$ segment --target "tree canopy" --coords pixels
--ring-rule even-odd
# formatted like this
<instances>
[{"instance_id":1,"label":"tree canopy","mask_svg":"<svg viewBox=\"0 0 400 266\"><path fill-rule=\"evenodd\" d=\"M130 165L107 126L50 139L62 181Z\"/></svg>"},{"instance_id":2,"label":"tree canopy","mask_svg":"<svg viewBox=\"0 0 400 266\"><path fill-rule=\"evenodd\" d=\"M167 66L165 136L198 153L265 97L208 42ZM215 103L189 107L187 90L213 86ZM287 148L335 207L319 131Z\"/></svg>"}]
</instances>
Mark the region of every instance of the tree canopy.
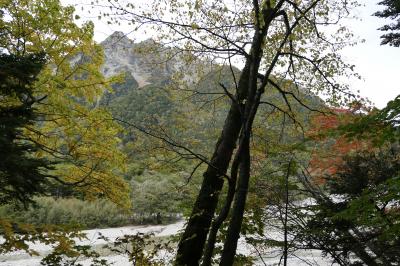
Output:
<instances>
[{"instance_id":1,"label":"tree canopy","mask_svg":"<svg viewBox=\"0 0 400 266\"><path fill-rule=\"evenodd\" d=\"M319 249L341 265L364 263L368 265L388 265L398 261L398 185L399 165L398 150L399 98L394 99L383 110L346 109L346 106L363 106L358 96L353 94L345 78L356 75L353 66L342 59L339 52L344 46L354 44L351 32L341 24L342 19L349 17L357 2L338 0L195 0L150 0L139 5L130 1L95 0L89 7L99 6L96 18L118 23L122 20L129 21L135 31L143 29L156 38L134 46L150 57L133 57L139 53L130 51L132 42L118 31L104 43L113 58L111 66L103 68L104 73L125 72L118 76L107 78L102 74L104 55L101 46L93 41L94 22L75 24L74 8L61 6L58 0L0 0L1 93L0 98L0 146L7 154L6 160L0 162L0 204L15 198L25 202L55 186L70 187L82 199L109 200L126 209L132 204L133 215L155 216L158 223L171 212L179 213L187 202L193 201L186 226L176 249L175 265L243 265L249 261L237 253L239 238L244 235L248 243L267 247L276 246L281 251L283 264L287 266L289 254L299 249ZM70 237L80 237L79 233L59 227L32 226L0 218L5 241L0 247L0 253L20 248L32 253L26 241L58 243L52 254L43 260L44 265L60 264L64 255L76 258L80 254L91 255L97 260L100 255L86 247L77 246ZM117 239L114 246L130 244L122 251L114 247L113 252L126 252L132 262L151 264L157 253L145 250L148 236L135 235ZM397 18L393 1L382 1L389 8L376 15ZM267 237L268 226L277 227L283 236ZM122 39L124 52L119 54L112 42ZM396 46L395 34L390 33L386 43ZM397 30L389 25L387 31Z\"/></svg>"},{"instance_id":2,"label":"tree canopy","mask_svg":"<svg viewBox=\"0 0 400 266\"><path fill-rule=\"evenodd\" d=\"M86 23L79 28L74 21L74 7L62 7L59 1L49 0L37 0L33 1L23 0L1 0L0 5L0 27L2 31L0 41L1 49L6 53L17 56L23 56L40 52L45 53L47 61L32 87L32 96L43 100L35 104L38 116L32 124L24 127L23 134L24 138L39 147L34 156L57 162L53 169L47 173L60 182L73 185L77 189L90 198L100 195L104 196L118 204L125 207L129 205L129 194L126 183L121 179L125 161L125 156L118 148L120 141L116 135L122 130L113 120L108 111L97 104L103 93L110 88L110 83L116 79L107 79L101 74L100 67L103 62L103 53L100 47L93 40L93 23Z\"/></svg>"},{"instance_id":3,"label":"tree canopy","mask_svg":"<svg viewBox=\"0 0 400 266\"><path fill-rule=\"evenodd\" d=\"M382 41L381 44L384 45L388 44L388 45L396 47L400 47L400 5L399 1L395 0L385 0L378 3L386 8L381 11L374 13L374 15L381 18L385 18L393 20L393 22L389 24L384 25L384 26L378 29L385 32L387 32L381 36Z\"/></svg>"},{"instance_id":4,"label":"tree canopy","mask_svg":"<svg viewBox=\"0 0 400 266\"><path fill-rule=\"evenodd\" d=\"M50 163L46 160L33 157L33 153L39 148L31 143L25 141L22 132L24 127L32 125L37 117L33 106L37 100L33 96L33 90L32 86L45 63L45 58L43 54L34 54L23 56L0 54L0 149L2 156L0 163L0 204L16 201L25 204L29 203L33 195L38 195L44 193L46 189L46 185L49 181L46 173L51 167Z\"/></svg>"},{"instance_id":5,"label":"tree canopy","mask_svg":"<svg viewBox=\"0 0 400 266\"><path fill-rule=\"evenodd\" d=\"M209 156L200 156L183 146L167 139L168 144L179 154L191 154L195 160L199 160L208 166L203 175L203 182L186 228L178 247L175 265L196 265L203 259L203 265L209 265L215 243L215 237L224 221L229 222L219 265L232 265L243 220L245 205L253 163L251 142L253 129L260 106L266 105L301 127L297 121L299 114L292 109L292 103L301 105L309 110L317 111L300 97L301 93L324 95L329 104L342 105L355 97L346 85L335 79L340 76L354 75L352 65L344 63L337 51L347 45L352 36L345 27L341 27L340 18L348 16L348 11L356 3L345 1L246 1L162 1L154 0L142 5L130 3L108 1L109 10L99 14L111 23L121 18L130 21L135 26L139 27L148 25L161 43L173 43L176 48L172 54L179 54L186 57L186 63L180 70L177 81L173 85L184 97L195 90L192 86L197 82L188 82L187 75L192 73L189 67L195 58L200 58L208 62L226 65L234 82L228 85L220 82L212 92L228 100L229 104L225 105L226 118L213 153ZM221 202L221 212L217 214L216 210L224 183L227 179L227 199ZM272 91L276 91L284 104L276 104L268 98ZM330 28L335 34L329 35L325 34L323 28ZM233 62L242 66L239 73L234 70Z\"/></svg>"}]
</instances>

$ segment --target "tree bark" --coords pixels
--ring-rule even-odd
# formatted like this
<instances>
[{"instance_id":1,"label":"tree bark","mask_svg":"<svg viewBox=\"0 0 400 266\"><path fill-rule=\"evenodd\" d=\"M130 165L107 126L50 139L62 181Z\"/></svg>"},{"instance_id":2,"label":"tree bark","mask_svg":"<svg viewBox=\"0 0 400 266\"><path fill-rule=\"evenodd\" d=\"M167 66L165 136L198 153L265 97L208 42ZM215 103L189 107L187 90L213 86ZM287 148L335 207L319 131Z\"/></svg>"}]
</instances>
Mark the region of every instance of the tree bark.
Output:
<instances>
[{"instance_id":1,"label":"tree bark","mask_svg":"<svg viewBox=\"0 0 400 266\"><path fill-rule=\"evenodd\" d=\"M236 253L237 243L240 235L240 231L242 223L248 189L248 187L250 176L250 159L249 136L246 136L244 143L242 157L240 165L239 178L238 183L232 215L228 229L227 236L225 241L220 263L221 266L229 266L233 265L234 259Z\"/></svg>"},{"instance_id":2,"label":"tree bark","mask_svg":"<svg viewBox=\"0 0 400 266\"><path fill-rule=\"evenodd\" d=\"M237 101L232 103L224 125L223 130L217 144L209 166L203 176L203 182L184 233L178 245L178 249L175 264L181 266L187 266L198 265L202 255L205 243L218 201L219 194L223 186L224 181L223 177L226 173L230 163L242 125L242 117L239 102L245 98L248 85L249 66L246 64L243 70L238 84Z\"/></svg>"},{"instance_id":3,"label":"tree bark","mask_svg":"<svg viewBox=\"0 0 400 266\"><path fill-rule=\"evenodd\" d=\"M216 240L217 234L219 229L228 216L234 197L235 193L235 189L239 164L241 159L242 149L243 149L241 144L237 151L231 167L231 178L229 181L229 185L227 194L224 205L221 211L216 219L212 223L205 250L203 255L202 266L210 266L212 262L212 258Z\"/></svg>"},{"instance_id":4,"label":"tree bark","mask_svg":"<svg viewBox=\"0 0 400 266\"><path fill-rule=\"evenodd\" d=\"M292 160L292 158L289 162L287 170L287 173L285 177L285 204L284 231L284 241L283 260L283 265L286 266L287 266L288 250L288 215L289 195L289 180L291 168Z\"/></svg>"},{"instance_id":5,"label":"tree bark","mask_svg":"<svg viewBox=\"0 0 400 266\"><path fill-rule=\"evenodd\" d=\"M257 26L254 34L250 51L251 58L247 58L246 63L239 80L236 95L236 101L232 101L231 106L220 137L217 143L211 162L203 176L203 183L193 209L184 233L179 242L177 254L175 262L175 266L187 266L198 265L202 255L204 247L215 212L221 190L224 182L223 177L226 173L230 163L240 132L243 127L247 138L249 138L252 123L258 107L260 94L256 96L257 84L257 76L262 54L262 43L267 33L268 27L272 20L275 12L269 8L265 13L265 26L262 30ZM246 113L242 115L241 105L246 98ZM243 204L244 207L247 192L247 188L244 199L240 197L240 202L238 201L237 206ZM240 231L241 222L242 218L241 216L239 230ZM248 167L250 172L250 162L249 165L244 167ZM246 175L243 171L241 175ZM254 99L258 97L258 101Z\"/></svg>"},{"instance_id":6,"label":"tree bark","mask_svg":"<svg viewBox=\"0 0 400 266\"><path fill-rule=\"evenodd\" d=\"M220 262L220 266L229 266L233 265L236 250L242 224L250 177L250 169L251 165L250 156L250 137L253 124L259 105L261 96L264 92L264 88L258 88L257 80L258 72L263 51L261 46L266 34L268 27L260 31L257 26L253 41L253 46L250 54L252 58L248 59L249 65L249 76L248 74L249 83L248 94L246 99L245 110L243 116L243 125L240 140L242 150L240 156L239 176L232 214L229 224L228 229Z\"/></svg>"}]
</instances>

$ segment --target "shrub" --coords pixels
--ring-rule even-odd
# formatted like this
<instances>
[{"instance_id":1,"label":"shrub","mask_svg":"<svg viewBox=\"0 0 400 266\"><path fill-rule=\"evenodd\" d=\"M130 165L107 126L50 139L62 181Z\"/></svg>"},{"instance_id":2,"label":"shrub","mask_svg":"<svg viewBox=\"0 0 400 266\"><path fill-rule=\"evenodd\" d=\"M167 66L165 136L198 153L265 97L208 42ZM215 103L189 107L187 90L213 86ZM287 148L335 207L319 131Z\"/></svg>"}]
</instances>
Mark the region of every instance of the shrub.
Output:
<instances>
[{"instance_id":1,"label":"shrub","mask_svg":"<svg viewBox=\"0 0 400 266\"><path fill-rule=\"evenodd\" d=\"M18 206L12 205L7 205L0 207L0 217L4 217L9 218L16 222L30 223L35 225L44 224L78 224L84 228L114 227L126 225L134 223L131 215L108 201L104 199L99 199L92 201L86 201L74 198L62 198L40 197L35 199L36 205L26 209L22 209Z\"/></svg>"}]
</instances>

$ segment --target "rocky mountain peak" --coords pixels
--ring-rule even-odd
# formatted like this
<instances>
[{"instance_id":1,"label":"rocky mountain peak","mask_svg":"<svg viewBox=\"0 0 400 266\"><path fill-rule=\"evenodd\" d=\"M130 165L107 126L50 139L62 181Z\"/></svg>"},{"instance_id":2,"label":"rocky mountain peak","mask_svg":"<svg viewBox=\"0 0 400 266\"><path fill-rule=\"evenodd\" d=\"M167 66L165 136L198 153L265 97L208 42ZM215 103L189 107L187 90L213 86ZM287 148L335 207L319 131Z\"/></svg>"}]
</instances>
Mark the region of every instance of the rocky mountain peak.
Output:
<instances>
[{"instance_id":1,"label":"rocky mountain peak","mask_svg":"<svg viewBox=\"0 0 400 266\"><path fill-rule=\"evenodd\" d=\"M106 38L101 44L104 50L105 56L105 63L103 66L103 73L108 76L116 75L122 73L127 73L134 78L140 87L150 84L157 84L164 83L171 79L174 73L181 72L185 74L185 80L192 81L195 77L195 71L201 62L199 61L190 65L185 64L179 53L174 50L174 48L165 46L150 38L137 43L130 39L123 32L117 31Z\"/></svg>"},{"instance_id":2,"label":"rocky mountain peak","mask_svg":"<svg viewBox=\"0 0 400 266\"><path fill-rule=\"evenodd\" d=\"M153 82L151 80L156 71L157 71L155 66L150 64L152 56L151 54L145 51L140 51L144 48L151 47L156 42L147 40L145 42L135 43L122 32L116 31L106 38L101 44L103 46L105 55L105 63L103 67L103 72L106 76L110 76L122 73L127 73L136 80L140 87L141 87Z\"/></svg>"},{"instance_id":3,"label":"rocky mountain peak","mask_svg":"<svg viewBox=\"0 0 400 266\"><path fill-rule=\"evenodd\" d=\"M113 33L104 40L101 44L106 48L114 48L112 49L119 48L127 48L132 46L133 45L133 41L132 40L128 38L126 34L120 31L116 31Z\"/></svg>"}]
</instances>

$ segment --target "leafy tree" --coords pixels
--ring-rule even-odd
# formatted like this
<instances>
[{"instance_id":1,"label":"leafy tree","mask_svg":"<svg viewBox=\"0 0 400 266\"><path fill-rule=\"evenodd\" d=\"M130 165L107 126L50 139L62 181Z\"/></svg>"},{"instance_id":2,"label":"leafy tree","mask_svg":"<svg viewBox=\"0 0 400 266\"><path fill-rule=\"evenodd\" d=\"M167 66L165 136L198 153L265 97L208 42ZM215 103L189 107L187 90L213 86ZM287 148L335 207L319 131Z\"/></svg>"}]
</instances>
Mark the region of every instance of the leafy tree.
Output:
<instances>
[{"instance_id":1,"label":"leafy tree","mask_svg":"<svg viewBox=\"0 0 400 266\"><path fill-rule=\"evenodd\" d=\"M291 108L288 98L310 109L313 109L297 97L302 89L318 93L325 92L328 96L328 101L332 103L343 103L352 95L348 93L347 87L338 85L334 77L348 74L351 66L344 64L336 51L342 47L351 35L344 28L340 28L332 41L327 39L319 28L332 24L332 9L339 19L346 15L353 2L331 1L220 1L158 1L149 1L147 8L142 8L130 3L125 6L118 2L109 2L110 7L119 15L141 25L153 24L155 32L159 33L160 41L177 43L181 51L191 52L187 65L196 57L218 61L232 69L232 59L241 62L244 67L238 76L231 70L234 87L227 87L223 84L219 84L219 92L230 101L225 122L210 160L169 139L168 143L176 149L178 154L187 153L206 164L207 168L203 175L203 182L184 233L179 244L176 260L176 265L197 265L201 259L209 231L214 219L214 224L220 225L220 220L226 220L231 213L223 250L221 256L220 265L232 265L242 224L251 171L252 160L250 150L253 125L260 105L269 105L293 120L297 117ZM228 180L227 198L219 215L215 216L217 206L224 183L224 179ZM276 91L285 103L283 106L275 105L265 98L265 91ZM185 86L185 79L181 77L181 87L191 89L192 82ZM119 18L105 14L106 19ZM210 265L207 260L203 265ZM290 91L294 86L295 92Z\"/></svg>"},{"instance_id":2,"label":"leafy tree","mask_svg":"<svg viewBox=\"0 0 400 266\"><path fill-rule=\"evenodd\" d=\"M100 46L93 42L93 23L86 23L79 27L74 23L73 13L75 8L61 6L58 0L37 0L33 1L23 0L5 0L0 2L0 27L2 31L0 38L0 48L7 53L20 56L32 53L42 52L46 53L47 63L38 76L38 80L32 85L32 96L43 100L36 105L38 116L35 123L23 129L23 138L33 143L39 148L35 153L35 157L48 159L57 162L53 170L47 173L59 182L73 186L89 198L103 196L122 206L129 207L129 196L128 187L121 175L125 162L125 155L117 149L120 142L117 135L122 129L113 121L111 116L107 110L98 106L98 100L104 92L115 79L106 80L100 71L100 67L103 62L103 54Z\"/></svg>"},{"instance_id":3,"label":"leafy tree","mask_svg":"<svg viewBox=\"0 0 400 266\"><path fill-rule=\"evenodd\" d=\"M348 156L335 174L327 176L327 195L322 194L316 198L317 204L309 208L309 215L305 226L297 236L298 243L306 242L308 248L316 248L330 254L341 265L353 265L350 259L351 254L355 255L366 265L397 265L400 258L398 253L399 245L399 215L397 210L399 202L398 191L399 171L400 167L397 148L393 147L379 151ZM320 230L322 226L324 230Z\"/></svg>"},{"instance_id":4,"label":"leafy tree","mask_svg":"<svg viewBox=\"0 0 400 266\"><path fill-rule=\"evenodd\" d=\"M319 249L332 258L340 265L356 265L361 262L367 265L389 265L397 263L398 257L393 250L397 249L397 239L392 235L397 233L398 216L397 212L398 198L398 188L396 184L398 177L398 146L396 138L396 111L393 104L389 102L388 109L376 110L366 115L362 112L346 110L336 110L336 115L322 116L315 116L314 125L309 135L316 142L308 170L303 172L301 180L307 195L313 199L314 203L292 209L291 216L296 217L292 224L291 230L297 247ZM361 261L352 263L351 256L356 256ZM393 241L387 241L388 234ZM324 233L319 229L325 228Z\"/></svg>"},{"instance_id":5,"label":"leafy tree","mask_svg":"<svg viewBox=\"0 0 400 266\"><path fill-rule=\"evenodd\" d=\"M2 157L1 168L1 198L3 203L16 197L20 200L27 201L35 194L47 192L47 184L56 182L73 187L88 198L103 197L127 209L130 205L128 185L122 178L122 172L125 166L125 156L118 148L120 141L117 135L122 129L113 121L109 112L98 105L99 98L117 78L105 79L99 70L103 60L102 50L93 40L93 23L87 23L79 28L74 22L73 7L62 7L58 0L1 0L0 5L0 47L2 55L0 108L1 112L0 143L10 153ZM51 265L60 264L59 258L64 255L75 258L80 255L96 255L76 245L74 237L85 237L76 230L62 226L36 226L15 222L1 218L0 223L2 236L4 240L0 246L0 253L18 250L24 250L31 254L36 254L26 242L35 241L54 245L54 250L46 259ZM46 54L46 63L39 57L34 57L40 53ZM52 167L48 167L47 161L56 162ZM34 61L29 64L29 58Z\"/></svg>"},{"instance_id":6,"label":"leafy tree","mask_svg":"<svg viewBox=\"0 0 400 266\"><path fill-rule=\"evenodd\" d=\"M380 110L375 109L365 115L360 115L351 123L344 124L339 126L339 131L349 139L368 139L376 146L384 145L386 142L393 143L399 140L400 136L399 126L400 106L400 96L398 96L393 100L389 101L386 107Z\"/></svg>"},{"instance_id":7,"label":"leafy tree","mask_svg":"<svg viewBox=\"0 0 400 266\"><path fill-rule=\"evenodd\" d=\"M180 213L184 196L178 189L181 182L177 182L178 178L174 175L151 172L146 172L139 176L133 177L132 182L132 201L133 211L136 215L141 216L143 220L147 219L159 223L163 223L167 217L167 215L175 215Z\"/></svg>"},{"instance_id":8,"label":"leafy tree","mask_svg":"<svg viewBox=\"0 0 400 266\"><path fill-rule=\"evenodd\" d=\"M310 129L307 133L309 140L311 140L313 149L310 160L308 170L316 183L324 184L325 182L324 176L334 174L343 162L345 156L355 152L360 152L372 147L370 141L366 139L351 139L345 134L340 134L339 128L346 128L364 115L356 114L350 109L332 109L332 114L326 115L315 115L312 120L312 125Z\"/></svg>"},{"instance_id":9,"label":"leafy tree","mask_svg":"<svg viewBox=\"0 0 400 266\"><path fill-rule=\"evenodd\" d=\"M388 44L395 47L400 47L400 9L400 5L399 1L395 0L384 0L380 2L379 1L379 5L385 6L384 10L374 13L375 16L382 18L388 18L394 20L393 23L384 26L378 29L385 32L388 32L381 36L382 41L381 44L383 45Z\"/></svg>"}]
</instances>

